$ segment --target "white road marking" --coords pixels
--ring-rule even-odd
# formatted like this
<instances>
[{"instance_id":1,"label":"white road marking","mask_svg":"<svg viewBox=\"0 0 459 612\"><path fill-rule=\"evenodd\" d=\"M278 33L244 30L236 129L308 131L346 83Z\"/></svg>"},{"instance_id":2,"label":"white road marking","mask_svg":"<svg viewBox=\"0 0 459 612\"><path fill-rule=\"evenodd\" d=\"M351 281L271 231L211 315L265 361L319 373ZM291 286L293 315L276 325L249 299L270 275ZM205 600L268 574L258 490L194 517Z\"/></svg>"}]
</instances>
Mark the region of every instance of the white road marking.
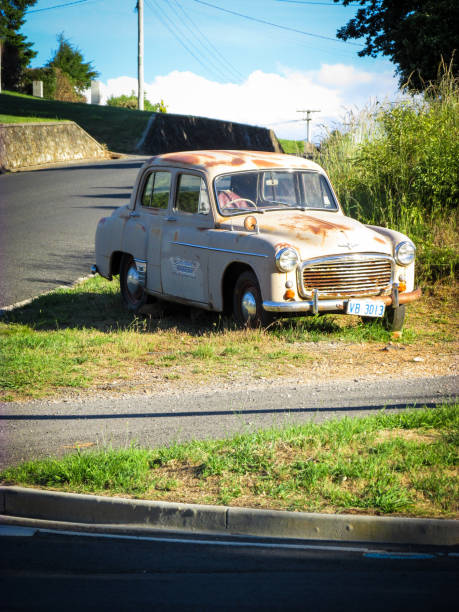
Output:
<instances>
[{"instance_id":1,"label":"white road marking","mask_svg":"<svg viewBox=\"0 0 459 612\"><path fill-rule=\"evenodd\" d=\"M257 542L246 540L241 541L185 538L171 538L156 536L143 536L74 531L24 527L11 525L0 525L0 536L31 537L38 533L53 535L62 535L76 537L82 537L146 541L164 543L187 544L206 546L234 547L239 548L243 547L296 550L308 550L361 553L368 558L382 559L429 560L440 556L459 557L459 553L418 553L398 551L389 552L382 550L373 550L366 547L337 546L305 544L291 544L280 542Z\"/></svg>"},{"instance_id":2,"label":"white road marking","mask_svg":"<svg viewBox=\"0 0 459 612\"><path fill-rule=\"evenodd\" d=\"M34 536L38 529L32 528L19 526L9 525L0 525L0 537L3 536L8 537L12 536L23 537L29 537Z\"/></svg>"},{"instance_id":3,"label":"white road marking","mask_svg":"<svg viewBox=\"0 0 459 612\"><path fill-rule=\"evenodd\" d=\"M106 534L87 532L60 531L40 528L36 530L41 533L89 537L101 537L111 539L122 539L165 543L190 544L206 546L246 547L276 549L299 550L309 550L341 552L350 552L366 554L371 553L383 555L392 554L382 550L373 550L366 547L339 546L319 544L291 544L280 542L256 542L248 540L239 541L227 540L200 539L184 538L170 538L158 536L144 536L113 534ZM394 554L405 555L408 559L413 553L392 553Z\"/></svg>"}]
</instances>

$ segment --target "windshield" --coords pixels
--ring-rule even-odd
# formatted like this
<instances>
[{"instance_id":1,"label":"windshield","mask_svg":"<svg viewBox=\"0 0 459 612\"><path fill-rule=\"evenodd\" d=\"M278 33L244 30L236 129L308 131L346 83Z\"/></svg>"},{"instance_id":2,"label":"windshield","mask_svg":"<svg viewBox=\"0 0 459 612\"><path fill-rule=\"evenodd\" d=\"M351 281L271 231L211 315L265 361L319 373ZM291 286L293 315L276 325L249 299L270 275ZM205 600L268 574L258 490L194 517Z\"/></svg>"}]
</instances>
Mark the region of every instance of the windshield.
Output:
<instances>
[{"instance_id":1,"label":"windshield","mask_svg":"<svg viewBox=\"0 0 459 612\"><path fill-rule=\"evenodd\" d=\"M215 180L215 188L220 212L224 215L230 215L257 210L267 210L293 208L339 210L329 185L325 177L317 172L311 171L294 171L280 170L278 171L265 171L238 173L219 176Z\"/></svg>"}]
</instances>

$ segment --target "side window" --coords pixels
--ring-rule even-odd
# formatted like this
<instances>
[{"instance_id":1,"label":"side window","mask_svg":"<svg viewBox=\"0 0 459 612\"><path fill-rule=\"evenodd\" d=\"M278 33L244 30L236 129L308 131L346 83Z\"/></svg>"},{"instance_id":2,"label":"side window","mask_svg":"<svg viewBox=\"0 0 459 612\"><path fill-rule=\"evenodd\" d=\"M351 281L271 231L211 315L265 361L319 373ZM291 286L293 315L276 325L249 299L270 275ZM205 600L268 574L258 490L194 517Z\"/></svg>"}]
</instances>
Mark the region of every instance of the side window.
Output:
<instances>
[{"instance_id":1,"label":"side window","mask_svg":"<svg viewBox=\"0 0 459 612\"><path fill-rule=\"evenodd\" d=\"M185 174L181 174L178 179L177 191L175 208L182 212L194 214L208 214L210 210L209 198L206 186L204 180L198 176Z\"/></svg>"},{"instance_id":2,"label":"side window","mask_svg":"<svg viewBox=\"0 0 459 612\"><path fill-rule=\"evenodd\" d=\"M168 205L171 182L171 176L169 172L152 172L149 176L145 185L141 200L143 208L144 207L159 209L167 209Z\"/></svg>"}]
</instances>

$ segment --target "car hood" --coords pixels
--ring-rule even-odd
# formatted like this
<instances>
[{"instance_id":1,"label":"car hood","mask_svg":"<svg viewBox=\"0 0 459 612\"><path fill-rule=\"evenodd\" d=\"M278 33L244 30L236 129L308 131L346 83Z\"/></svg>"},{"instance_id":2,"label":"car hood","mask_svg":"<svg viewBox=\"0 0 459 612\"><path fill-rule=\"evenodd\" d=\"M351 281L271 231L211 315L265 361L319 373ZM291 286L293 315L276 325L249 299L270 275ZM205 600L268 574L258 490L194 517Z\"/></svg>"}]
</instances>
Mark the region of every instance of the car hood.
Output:
<instances>
[{"instance_id":1,"label":"car hood","mask_svg":"<svg viewBox=\"0 0 459 612\"><path fill-rule=\"evenodd\" d=\"M272 236L271 240L275 240L275 247L292 246L298 250L302 259L320 256L324 254L343 254L367 252L375 252L393 255L393 245L389 238L355 220L340 214L324 212L297 212L273 211L262 215L256 215L260 234Z\"/></svg>"}]
</instances>

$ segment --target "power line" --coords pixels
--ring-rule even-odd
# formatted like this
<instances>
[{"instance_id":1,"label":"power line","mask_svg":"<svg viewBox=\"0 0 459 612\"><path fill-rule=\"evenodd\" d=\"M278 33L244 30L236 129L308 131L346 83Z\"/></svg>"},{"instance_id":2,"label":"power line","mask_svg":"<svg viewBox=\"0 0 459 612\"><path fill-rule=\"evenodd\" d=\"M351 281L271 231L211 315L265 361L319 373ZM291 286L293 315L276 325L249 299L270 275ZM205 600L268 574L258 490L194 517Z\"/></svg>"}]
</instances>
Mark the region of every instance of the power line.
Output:
<instances>
[{"instance_id":1,"label":"power line","mask_svg":"<svg viewBox=\"0 0 459 612\"><path fill-rule=\"evenodd\" d=\"M363 47L360 44L343 41L323 35L316 34L290 27L281 25L261 19L246 15L232 10L217 6L203 0L191 0L202 5L230 14L252 21L280 29L297 33L308 36L339 43L344 42L349 45L360 47Z\"/></svg>"},{"instance_id":2,"label":"power line","mask_svg":"<svg viewBox=\"0 0 459 612\"><path fill-rule=\"evenodd\" d=\"M183 15L192 23L192 27L185 21L178 11L178 8L182 9L180 5L176 0L169 0L166 4L170 10L174 12L177 20L174 27L181 33L180 28L184 28L187 34L182 34L183 37L188 36L187 41L192 47L208 65L212 69L214 73L220 77L222 76L223 67L215 57L215 52L209 49L204 42L206 39L204 34L200 31L200 36L197 34L195 25L184 11L182 10ZM235 79L232 74L229 79ZM241 78L237 77L236 80L239 82Z\"/></svg>"},{"instance_id":3,"label":"power line","mask_svg":"<svg viewBox=\"0 0 459 612\"><path fill-rule=\"evenodd\" d=\"M204 46L203 39L207 44L207 46L211 53L216 53L220 58L227 66L227 69L233 74L232 78L235 78L238 82L242 82L244 78L243 74L236 69L231 63L219 50L203 32L185 10L181 3L176 0L173 0L185 17L191 24L194 29L200 34L201 38L197 37L202 46Z\"/></svg>"},{"instance_id":4,"label":"power line","mask_svg":"<svg viewBox=\"0 0 459 612\"><path fill-rule=\"evenodd\" d=\"M295 4L306 5L316 5L333 7L340 6L342 6L336 3L332 3L318 2L313 1L291 0L275 0L278 2L283 2Z\"/></svg>"},{"instance_id":5,"label":"power line","mask_svg":"<svg viewBox=\"0 0 459 612\"><path fill-rule=\"evenodd\" d=\"M77 5L90 1L92 0L74 0L74 1L61 4L48 7L44 8L31 10L27 11L27 14L42 12L47 11L54 9L61 8L65 8Z\"/></svg>"},{"instance_id":6,"label":"power line","mask_svg":"<svg viewBox=\"0 0 459 612\"><path fill-rule=\"evenodd\" d=\"M171 19L162 9L157 3L156 0L146 0L146 3L150 10L155 13L158 18L161 22L169 31L184 49L203 67L205 71L208 71L209 69L192 49L185 43L181 36L179 36L175 30L176 26ZM151 1L156 8L156 12L151 3ZM172 25L172 26L167 22L169 21Z\"/></svg>"}]
</instances>

